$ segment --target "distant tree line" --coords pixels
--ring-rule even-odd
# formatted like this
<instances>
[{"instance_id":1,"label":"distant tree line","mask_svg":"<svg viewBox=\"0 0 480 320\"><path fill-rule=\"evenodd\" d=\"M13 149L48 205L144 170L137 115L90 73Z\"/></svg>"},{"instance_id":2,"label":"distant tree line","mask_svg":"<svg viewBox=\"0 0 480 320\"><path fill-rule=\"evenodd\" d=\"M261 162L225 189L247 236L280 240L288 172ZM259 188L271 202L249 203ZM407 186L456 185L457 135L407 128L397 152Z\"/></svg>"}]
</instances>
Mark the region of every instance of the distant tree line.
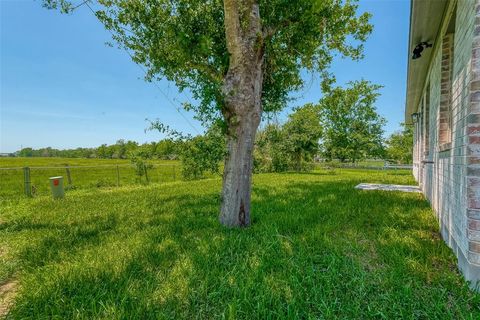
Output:
<instances>
[{"instance_id":1,"label":"distant tree line","mask_svg":"<svg viewBox=\"0 0 480 320\"><path fill-rule=\"evenodd\" d=\"M140 144L134 141L120 139L116 143L111 145L103 144L96 148L86 148L64 149L61 150L49 147L36 149L30 148L24 148L16 152L15 155L21 157L54 157L77 158L121 159L130 159L133 155L139 154L146 158L153 159L162 159L169 160L178 159L178 152L181 142L170 139L165 139L155 142Z\"/></svg>"}]
</instances>

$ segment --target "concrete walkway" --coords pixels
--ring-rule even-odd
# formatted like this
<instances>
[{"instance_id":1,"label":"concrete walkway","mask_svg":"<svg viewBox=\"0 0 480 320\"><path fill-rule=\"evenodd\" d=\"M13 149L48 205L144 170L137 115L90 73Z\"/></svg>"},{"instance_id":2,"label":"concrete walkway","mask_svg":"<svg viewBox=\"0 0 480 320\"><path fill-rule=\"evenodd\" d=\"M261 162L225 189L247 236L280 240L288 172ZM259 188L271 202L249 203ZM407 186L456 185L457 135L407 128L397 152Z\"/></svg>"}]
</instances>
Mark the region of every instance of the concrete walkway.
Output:
<instances>
[{"instance_id":1,"label":"concrete walkway","mask_svg":"<svg viewBox=\"0 0 480 320\"><path fill-rule=\"evenodd\" d=\"M361 183L355 187L356 189L367 190L372 190L391 191L412 192L417 192L417 193L421 192L420 188L418 186L402 185L395 185L381 184Z\"/></svg>"}]
</instances>

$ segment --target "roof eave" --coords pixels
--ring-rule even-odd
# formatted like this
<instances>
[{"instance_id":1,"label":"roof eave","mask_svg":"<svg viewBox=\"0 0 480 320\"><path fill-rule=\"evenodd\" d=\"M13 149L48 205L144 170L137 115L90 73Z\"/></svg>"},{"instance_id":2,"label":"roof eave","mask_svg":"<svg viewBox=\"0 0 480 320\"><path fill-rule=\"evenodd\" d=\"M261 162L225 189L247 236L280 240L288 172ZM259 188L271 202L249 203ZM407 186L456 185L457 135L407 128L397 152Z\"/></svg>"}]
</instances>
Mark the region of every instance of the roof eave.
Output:
<instances>
[{"instance_id":1,"label":"roof eave","mask_svg":"<svg viewBox=\"0 0 480 320\"><path fill-rule=\"evenodd\" d=\"M411 115L416 112L425 84L426 78L433 55L432 53L437 50L439 35L448 0L428 1L430 0L411 0L410 24L408 54L409 55L407 71L407 85L405 115L405 124L412 124ZM433 48L425 49L419 59L412 60L411 55L415 46L419 43L425 41L434 44Z\"/></svg>"}]
</instances>

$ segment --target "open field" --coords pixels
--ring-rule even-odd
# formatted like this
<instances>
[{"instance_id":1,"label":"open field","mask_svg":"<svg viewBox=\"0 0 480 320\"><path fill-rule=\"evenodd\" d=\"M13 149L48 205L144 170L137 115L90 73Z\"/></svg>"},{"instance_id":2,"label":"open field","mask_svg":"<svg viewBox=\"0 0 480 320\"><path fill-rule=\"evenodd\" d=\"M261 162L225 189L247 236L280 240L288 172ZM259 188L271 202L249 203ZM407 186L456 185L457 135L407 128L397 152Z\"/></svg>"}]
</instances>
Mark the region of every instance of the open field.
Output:
<instances>
[{"instance_id":1,"label":"open field","mask_svg":"<svg viewBox=\"0 0 480 320\"><path fill-rule=\"evenodd\" d=\"M141 178L135 173L135 169L129 160L115 159L87 159L65 158L19 158L0 158L0 198L10 198L19 196L24 194L24 176L23 167L30 167L31 181L37 195L47 195L49 192L49 177L58 176L63 176L65 185L67 189L89 189L101 187L110 187L142 183L146 183L147 181L145 176ZM160 160L150 160L147 162L153 166L147 170L148 180L152 183L159 183L175 181L181 179L180 165L180 161ZM67 180L66 165L68 165L72 184L70 186ZM2 168L10 168L5 170Z\"/></svg>"},{"instance_id":2,"label":"open field","mask_svg":"<svg viewBox=\"0 0 480 320\"><path fill-rule=\"evenodd\" d=\"M224 229L217 221L221 180L214 179L158 185L76 190L71 190L63 200L55 201L44 195L31 199L20 197L3 201L0 210L0 283L15 288L10 296L11 306L9 317L13 319L212 319L313 319L324 318L363 319L367 318L396 319L480 319L480 295L470 291L457 270L454 256L440 238L435 217L421 194L357 190L352 187L361 182L414 184L408 171L375 171L335 169L302 174L262 174L254 176L252 227L241 230Z\"/></svg>"}]
</instances>

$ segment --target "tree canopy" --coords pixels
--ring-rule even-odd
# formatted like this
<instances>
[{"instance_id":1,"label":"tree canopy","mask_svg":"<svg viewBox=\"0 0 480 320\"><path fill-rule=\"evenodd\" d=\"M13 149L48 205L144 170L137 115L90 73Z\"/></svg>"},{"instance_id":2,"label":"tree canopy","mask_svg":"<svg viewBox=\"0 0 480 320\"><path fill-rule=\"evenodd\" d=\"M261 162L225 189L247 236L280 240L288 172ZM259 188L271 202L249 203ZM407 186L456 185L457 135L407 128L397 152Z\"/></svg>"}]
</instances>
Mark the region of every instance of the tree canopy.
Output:
<instances>
[{"instance_id":1,"label":"tree canopy","mask_svg":"<svg viewBox=\"0 0 480 320\"><path fill-rule=\"evenodd\" d=\"M409 126L403 123L402 124L402 130L392 133L386 142L386 151L387 159L395 161L402 164L408 164L412 163L413 159L413 126Z\"/></svg>"},{"instance_id":2,"label":"tree canopy","mask_svg":"<svg viewBox=\"0 0 480 320\"><path fill-rule=\"evenodd\" d=\"M318 106L313 104L307 104L301 107L295 108L293 113L289 116L288 121L284 124L283 129L285 138L284 143L284 152L290 156L290 161L295 164L296 171L300 171L302 168L302 163L305 162L312 163L314 156L319 152L319 140L322 135L322 126L321 128Z\"/></svg>"},{"instance_id":3,"label":"tree canopy","mask_svg":"<svg viewBox=\"0 0 480 320\"><path fill-rule=\"evenodd\" d=\"M269 124L259 131L256 136L254 157L255 163L255 170L258 172L280 172L290 170L300 171L312 168L312 164L315 156L319 151L319 142L322 132L319 114L317 105L309 104L295 108L293 113L289 115L287 121L283 124Z\"/></svg>"},{"instance_id":4,"label":"tree canopy","mask_svg":"<svg viewBox=\"0 0 480 320\"><path fill-rule=\"evenodd\" d=\"M174 82L180 90L188 88L199 102L197 105L185 104L185 107L196 111L197 117L209 123L213 118L221 118L221 113L225 106L222 85L230 64L224 25L224 1L218 0L99 0L87 2L107 29L111 31L117 44L131 53L133 61L146 67L148 81L163 77ZM294 1L278 0L258 1L263 33L258 35L258 45L264 46L262 106L264 111L278 111L288 103L288 93L302 88L303 82L300 72L305 69L328 77L327 71L335 52L356 59L362 58L363 44L373 27L368 23L370 13L357 14L358 4L352 0L298 0ZM44 0L44 5L49 8L55 8L67 12L72 12L76 5L66 0Z\"/></svg>"},{"instance_id":5,"label":"tree canopy","mask_svg":"<svg viewBox=\"0 0 480 320\"><path fill-rule=\"evenodd\" d=\"M332 159L338 159L343 162L348 160L354 162L369 157L381 156L383 151L383 126L386 120L377 113L374 104L379 94L378 90L382 87L371 83L368 81L363 80L359 81L350 82L346 88L338 87L331 89L320 101L320 109L321 119L324 130L324 134L322 139L323 151L327 158Z\"/></svg>"}]
</instances>

